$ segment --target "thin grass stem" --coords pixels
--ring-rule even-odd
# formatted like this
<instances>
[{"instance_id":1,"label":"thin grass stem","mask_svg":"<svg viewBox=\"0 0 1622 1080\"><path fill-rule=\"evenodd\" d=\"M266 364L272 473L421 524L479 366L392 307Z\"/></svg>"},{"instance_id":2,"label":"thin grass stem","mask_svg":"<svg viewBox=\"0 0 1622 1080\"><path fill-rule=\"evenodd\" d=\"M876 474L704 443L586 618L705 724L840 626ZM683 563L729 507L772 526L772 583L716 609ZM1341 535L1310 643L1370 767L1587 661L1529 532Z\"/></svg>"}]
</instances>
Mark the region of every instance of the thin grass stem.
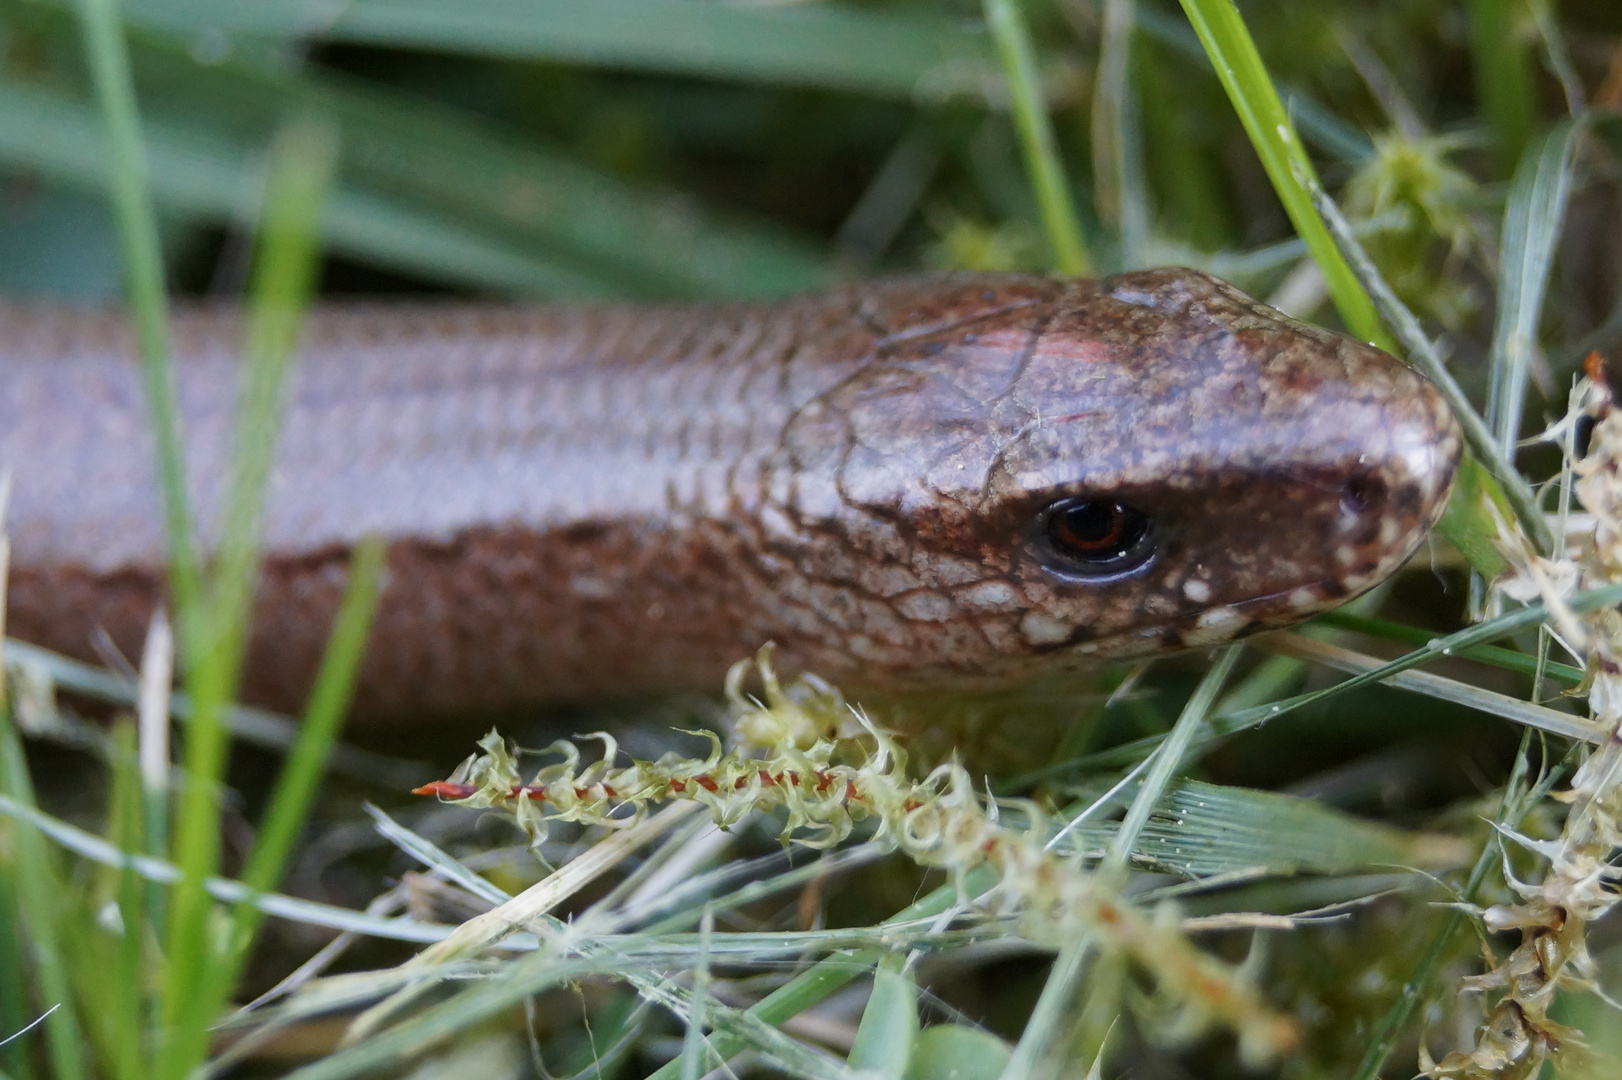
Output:
<instances>
[{"instance_id":1,"label":"thin grass stem","mask_svg":"<svg viewBox=\"0 0 1622 1080\"><path fill-rule=\"evenodd\" d=\"M1182 5L1240 119L1289 218L1320 269L1343 322L1354 336L1383 345L1389 340L1380 326L1375 307L1315 210L1308 184L1316 175L1248 31L1231 0L1182 0Z\"/></svg>"},{"instance_id":2,"label":"thin grass stem","mask_svg":"<svg viewBox=\"0 0 1622 1080\"><path fill-rule=\"evenodd\" d=\"M1031 39L1018 0L983 0L983 11L998 50L1012 98L1013 115L1053 260L1053 271L1065 276L1085 276L1093 271L1043 96L1039 72Z\"/></svg>"},{"instance_id":3,"label":"thin grass stem","mask_svg":"<svg viewBox=\"0 0 1622 1080\"><path fill-rule=\"evenodd\" d=\"M44 1025L47 1050L55 1080L84 1080L89 1076L85 1045L62 936L64 908L60 900L65 886L41 837L28 827L11 829L12 848L10 853L16 891L28 929L28 942L37 994L44 1008L54 1008ZM33 787L20 738L7 711L0 711L0 794L32 809L36 804Z\"/></svg>"}]
</instances>

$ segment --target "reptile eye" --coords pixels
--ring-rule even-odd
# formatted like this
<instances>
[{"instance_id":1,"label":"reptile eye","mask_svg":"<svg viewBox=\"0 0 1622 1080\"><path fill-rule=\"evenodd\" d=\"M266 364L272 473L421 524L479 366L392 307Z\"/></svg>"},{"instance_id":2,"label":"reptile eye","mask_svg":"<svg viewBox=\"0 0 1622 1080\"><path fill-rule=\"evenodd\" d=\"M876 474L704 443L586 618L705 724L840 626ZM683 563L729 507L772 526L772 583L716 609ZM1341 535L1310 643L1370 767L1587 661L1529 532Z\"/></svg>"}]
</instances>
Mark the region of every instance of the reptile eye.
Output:
<instances>
[{"instance_id":1,"label":"reptile eye","mask_svg":"<svg viewBox=\"0 0 1622 1080\"><path fill-rule=\"evenodd\" d=\"M1049 557L1047 569L1057 576L1100 582L1121 578L1148 565L1155 553L1150 520L1147 516L1131 507L1107 498L1071 498L1052 503L1042 513L1042 534Z\"/></svg>"}]
</instances>

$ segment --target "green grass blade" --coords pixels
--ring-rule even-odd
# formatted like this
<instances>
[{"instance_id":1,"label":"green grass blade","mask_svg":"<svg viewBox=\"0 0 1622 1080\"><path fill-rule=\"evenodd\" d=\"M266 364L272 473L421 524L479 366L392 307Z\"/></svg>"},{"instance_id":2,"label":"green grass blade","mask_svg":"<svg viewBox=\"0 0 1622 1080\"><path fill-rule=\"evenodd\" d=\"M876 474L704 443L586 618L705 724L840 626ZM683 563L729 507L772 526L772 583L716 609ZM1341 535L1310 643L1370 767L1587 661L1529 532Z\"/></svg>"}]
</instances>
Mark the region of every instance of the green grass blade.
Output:
<instances>
[{"instance_id":1,"label":"green grass blade","mask_svg":"<svg viewBox=\"0 0 1622 1080\"><path fill-rule=\"evenodd\" d=\"M258 258L248 306L244 346L243 385L235 427L236 447L211 600L213 622L220 630L245 634L255 585L264 491L273 461L287 377L318 269L316 234L337 155L337 133L324 121L304 120L286 129L275 147L266 191L264 217L257 236ZM229 645L234 668L241 641Z\"/></svg>"},{"instance_id":2,"label":"green grass blade","mask_svg":"<svg viewBox=\"0 0 1622 1080\"><path fill-rule=\"evenodd\" d=\"M909 100L936 100L982 87L996 70L986 39L958 20L929 14L863 10L847 4L727 4L688 0L499 0L452 5L436 0L357 0L329 10L293 0L264 0L243 4L195 0L132 0L127 7L130 20L192 38L204 28L233 37L309 40L465 53L828 88Z\"/></svg>"},{"instance_id":3,"label":"green grass blade","mask_svg":"<svg viewBox=\"0 0 1622 1080\"><path fill-rule=\"evenodd\" d=\"M330 199L327 235L329 250L363 257L385 267L420 273L453 283L529 294L608 297L618 291L614 283L574 266L538 258L509 241L487 236L359 185L345 185ZM90 188L110 176L105 140L92 112L75 100L0 80L0 159L10 165L37 168L46 175ZM253 191L252 154L244 147L211 134L161 123L148 123L147 139L154 197L169 208L214 220L248 220L253 208L243 204L244 193Z\"/></svg>"},{"instance_id":4,"label":"green grass blade","mask_svg":"<svg viewBox=\"0 0 1622 1080\"><path fill-rule=\"evenodd\" d=\"M1300 695L1267 705L1256 707L1218 718L1212 726L1217 733L1224 734L1250 727L1330 696L1376 683L1415 666L1489 642L1523 627L1537 625L1549 617L1544 605L1534 605L1446 636L1433 638L1423 647L1380 667L1353 677L1326 689ZM1572 611L1579 613L1622 601L1622 585L1613 585L1578 593L1569 599L1568 604Z\"/></svg>"},{"instance_id":5,"label":"green grass blade","mask_svg":"<svg viewBox=\"0 0 1622 1080\"><path fill-rule=\"evenodd\" d=\"M1502 174L1507 176L1514 170L1533 134L1535 123L1535 101L1525 43L1517 24L1523 12L1520 0L1469 0L1469 25L1474 80L1478 102L1492 132L1496 157Z\"/></svg>"},{"instance_id":6,"label":"green grass blade","mask_svg":"<svg viewBox=\"0 0 1622 1080\"><path fill-rule=\"evenodd\" d=\"M221 668L211 653L200 574L193 549L176 387L170 358L162 263L154 212L146 185L146 170L132 79L115 0L82 0L81 9L85 51L103 118L109 147L108 180L123 251L126 283L157 446L159 474L170 555L170 582L181 631L183 665L199 704L199 720L187 745L189 776L176 837L177 858L186 875L176 893L169 929L169 962L165 971L163 1018L171 1025L184 1016L184 1005L200 981L210 906L203 888L216 863L218 814L213 787L223 759L223 740L218 737L217 707L225 698ZM199 692L212 684L216 693Z\"/></svg>"},{"instance_id":7,"label":"green grass blade","mask_svg":"<svg viewBox=\"0 0 1622 1080\"><path fill-rule=\"evenodd\" d=\"M885 954L878 949L864 949L834 955L819 961L749 1008L748 1014L769 1024L780 1024L817 1004L878 964ZM994 883L994 874L984 868L971 872L958 884L949 883L939 887L890 918L885 923L903 923L940 914L959 901L960 895L976 896ZM742 1038L716 1031L710 1043L720 1059L729 1059L746 1047ZM648 1080L678 1080L681 1061L677 1057L649 1075Z\"/></svg>"},{"instance_id":8,"label":"green grass blade","mask_svg":"<svg viewBox=\"0 0 1622 1080\"><path fill-rule=\"evenodd\" d=\"M1316 622L1410 645L1422 646L1435 637L1435 633L1421 628L1341 611L1332 611L1317 617ZM1528 675L1535 675L1538 669L1538 659L1521 652L1496 646L1480 645L1455 651L1452 655ZM1544 664L1545 673L1572 683L1581 682L1585 676L1581 668L1552 661Z\"/></svg>"},{"instance_id":9,"label":"green grass blade","mask_svg":"<svg viewBox=\"0 0 1622 1080\"><path fill-rule=\"evenodd\" d=\"M145 991L147 981L143 956L149 907L146 884L132 866L125 865L116 872L114 893L121 921L112 979L106 979L100 957L92 956L89 982L93 982L105 1050L110 1054L119 1080L142 1080L147 1074L144 1030L149 1011ZM146 851L144 793L138 766L134 725L121 720L111 735L113 771L106 834L126 856ZM101 944L103 931L98 927L79 931L90 943Z\"/></svg>"},{"instance_id":10,"label":"green grass blade","mask_svg":"<svg viewBox=\"0 0 1622 1080\"><path fill-rule=\"evenodd\" d=\"M207 884L210 895L226 904L252 902L268 915L312 926L418 944L429 944L445 940L456 928L421 922L409 916L388 917L273 893L254 893L237 881L214 877ZM182 877L175 864L140 855L132 857L97 835L67 824L0 793L0 816L20 821L81 858L119 869L130 866L146 881L171 886Z\"/></svg>"},{"instance_id":11,"label":"green grass blade","mask_svg":"<svg viewBox=\"0 0 1622 1080\"><path fill-rule=\"evenodd\" d=\"M1083 276L1093 272L1041 90L1035 52L1019 6L1020 0L982 0L986 21L996 43L1012 99L1014 119L1052 256L1054 273L1070 276Z\"/></svg>"},{"instance_id":12,"label":"green grass blade","mask_svg":"<svg viewBox=\"0 0 1622 1080\"><path fill-rule=\"evenodd\" d=\"M1320 269L1343 322L1353 336L1390 347L1371 300L1315 211L1309 185L1317 176L1232 0L1182 0L1182 5L1216 71L1287 214Z\"/></svg>"},{"instance_id":13,"label":"green grass blade","mask_svg":"<svg viewBox=\"0 0 1622 1080\"><path fill-rule=\"evenodd\" d=\"M200 572L194 550L177 395L170 359L163 263L155 215L147 185L147 169L128 58L114 0L79 0L85 54L94 84L107 150L105 169L123 260L125 284L157 447L157 462L170 562L170 582L179 617L182 639L191 650L201 637L195 623L202 597Z\"/></svg>"},{"instance_id":14,"label":"green grass blade","mask_svg":"<svg viewBox=\"0 0 1622 1080\"><path fill-rule=\"evenodd\" d=\"M905 1074L919 1030L918 989L904 955L893 955L885 958L875 970L873 990L864 1009L847 1063L852 1069L869 1070L880 1076L899 1080Z\"/></svg>"},{"instance_id":15,"label":"green grass blade","mask_svg":"<svg viewBox=\"0 0 1622 1080\"><path fill-rule=\"evenodd\" d=\"M1143 159L1143 139L1135 91L1134 22L1135 0L1106 0L1098 72L1095 81L1091 122L1094 200L1100 220L1117 231L1121 255L1117 261L1124 268L1137 268L1148 260L1149 214Z\"/></svg>"},{"instance_id":16,"label":"green grass blade","mask_svg":"<svg viewBox=\"0 0 1622 1080\"><path fill-rule=\"evenodd\" d=\"M96 701L123 706L135 705L138 697L134 684L114 673L8 637L3 644L10 668L34 668L60 688ZM327 760L332 773L387 788L412 788L430 779L426 765L341 743ZM235 739L284 754L297 742L297 722L291 717L248 706L234 705L227 710L224 717ZM195 713L189 696L175 692L169 696L169 715L185 724Z\"/></svg>"},{"instance_id":17,"label":"green grass blade","mask_svg":"<svg viewBox=\"0 0 1622 1080\"><path fill-rule=\"evenodd\" d=\"M283 768L242 879L247 888L261 893L274 889L305 820L323 772L324 761L351 701L379 594L387 547L380 538L371 538L356 546L349 570L350 578L302 725L300 739ZM254 912L252 923L236 932L235 952L245 952L258 914L250 905L240 905L238 910Z\"/></svg>"},{"instance_id":18,"label":"green grass blade","mask_svg":"<svg viewBox=\"0 0 1622 1080\"><path fill-rule=\"evenodd\" d=\"M1259 726L1305 706L1382 681L1411 668L1485 644L1523 628L1539 625L1549 617L1545 605L1533 605L1445 636L1431 638L1424 647L1324 689L1297 695L1271 703L1222 714L1211 719L1204 743ZM1119 768L1140 762L1165 739L1164 735L1152 735L1054 767L1050 774L1089 769ZM1568 607L1578 613L1622 602L1622 584L1580 592L1568 600Z\"/></svg>"},{"instance_id":19,"label":"green grass blade","mask_svg":"<svg viewBox=\"0 0 1622 1080\"><path fill-rule=\"evenodd\" d=\"M11 829L14 846L10 853L16 891L26 926L38 997L44 1009L57 1006L44 1023L46 1044L55 1080L83 1080L89 1075L82 1032L63 943L61 919L65 909L61 898L66 888L41 837L35 830L18 824ZM0 710L0 793L29 808L36 806L33 787L20 739L7 710Z\"/></svg>"},{"instance_id":20,"label":"green grass blade","mask_svg":"<svg viewBox=\"0 0 1622 1080\"><path fill-rule=\"evenodd\" d=\"M1032 1080L1048 1073L1044 1065L1052 1066L1051 1055L1064 1036L1064 1022L1081 986L1090 944L1090 934L1083 933L1063 944L1055 958L1032 1013L1000 1076L1000 1080Z\"/></svg>"},{"instance_id":21,"label":"green grass blade","mask_svg":"<svg viewBox=\"0 0 1622 1080\"><path fill-rule=\"evenodd\" d=\"M1578 142L1587 125L1568 119L1558 124L1540 144L1529 149L1517 170L1505 212L1501 243L1498 307L1489 362L1492 378L1488 416L1495 421L1499 450L1508 459L1513 459L1520 431L1528 374L1537 344L1540 319L1573 178Z\"/></svg>"},{"instance_id":22,"label":"green grass blade","mask_svg":"<svg viewBox=\"0 0 1622 1080\"><path fill-rule=\"evenodd\" d=\"M203 1015L212 1015L227 1001L263 916L256 899L275 888L304 823L323 772L324 761L350 702L376 605L387 547L381 540L372 537L356 547L350 568L350 578L308 707L298 743L283 768L241 880L247 893L235 906L228 941L210 967L206 994L211 1006ZM206 1050L208 1031L202 1027L191 1034L190 1054L195 1065Z\"/></svg>"},{"instance_id":23,"label":"green grass blade","mask_svg":"<svg viewBox=\"0 0 1622 1080\"><path fill-rule=\"evenodd\" d=\"M1157 751L1154 761L1141 783L1134 800L1116 831L1100 869L1106 880L1118 884L1124 880L1132 852L1137 848L1142 831L1177 771L1181 768L1189 750L1206 723L1207 715L1243 650L1243 646L1232 645L1224 649L1190 696L1172 730Z\"/></svg>"},{"instance_id":24,"label":"green grass blade","mask_svg":"<svg viewBox=\"0 0 1622 1080\"><path fill-rule=\"evenodd\" d=\"M690 998L690 1009L687 1018L681 1058L681 1080L698 1080L711 1071L712 1064L705 1037L705 1007L710 991L711 972L710 945L714 928L713 912L706 910L701 920L699 948L695 957Z\"/></svg>"},{"instance_id":25,"label":"green grass blade","mask_svg":"<svg viewBox=\"0 0 1622 1080\"><path fill-rule=\"evenodd\" d=\"M176 840L176 860L185 872L174 898L163 1011L168 1028L156 1071L161 1078L185 1076L201 1056L217 1005L212 989L219 974L211 925L213 906L206 893L206 881L217 869L219 810L216 793L230 739L223 713L234 692L246 639L256 576L259 527L264 488L274 454L284 380L314 272L313 246L309 238L331 167L332 135L317 129L295 129L280 150L270 176L258 287L250 313L245 352L244 380L220 552L208 600L207 623L211 635L188 680L196 709L186 739L187 782Z\"/></svg>"},{"instance_id":26,"label":"green grass blade","mask_svg":"<svg viewBox=\"0 0 1622 1080\"><path fill-rule=\"evenodd\" d=\"M1455 478L1453 491L1435 530L1464 555L1470 566L1485 580L1493 580L1510 565L1496 547L1498 525L1486 506L1490 502L1506 522L1514 516L1502 488L1476 457L1467 453L1462 458Z\"/></svg>"},{"instance_id":27,"label":"green grass blade","mask_svg":"<svg viewBox=\"0 0 1622 1080\"><path fill-rule=\"evenodd\" d=\"M495 976L396 1025L287 1074L287 1080L340 1080L383 1069L383 1075L406 1075L405 1063L417 1054L487 1018L507 1010L542 991L593 975L622 975L622 962L612 957L564 958L545 953L519 959Z\"/></svg>"},{"instance_id":28,"label":"green grass blade","mask_svg":"<svg viewBox=\"0 0 1622 1080\"><path fill-rule=\"evenodd\" d=\"M1345 165L1356 167L1373 158L1374 148L1371 139L1357 127L1346 122L1299 87L1281 81L1278 86L1288 113L1305 139ZM1136 23L1146 36L1184 56L1210 64L1210 58L1186 22L1169 13L1140 5L1136 13Z\"/></svg>"},{"instance_id":29,"label":"green grass blade","mask_svg":"<svg viewBox=\"0 0 1622 1080\"><path fill-rule=\"evenodd\" d=\"M28 989L24 979L25 971L26 928L22 916L21 900L17 886L16 833L21 826L7 822L0 826L0 850L10 854L4 866L8 872L0 872L0 1029L7 1037L22 1032L33 1019L27 1011ZM31 1043L20 1035L0 1045L0 1071L12 1077L33 1076ZM4 715L5 704L0 701L0 715ZM4 678L0 678L0 693L3 693ZM0 538L0 549L5 545Z\"/></svg>"}]
</instances>

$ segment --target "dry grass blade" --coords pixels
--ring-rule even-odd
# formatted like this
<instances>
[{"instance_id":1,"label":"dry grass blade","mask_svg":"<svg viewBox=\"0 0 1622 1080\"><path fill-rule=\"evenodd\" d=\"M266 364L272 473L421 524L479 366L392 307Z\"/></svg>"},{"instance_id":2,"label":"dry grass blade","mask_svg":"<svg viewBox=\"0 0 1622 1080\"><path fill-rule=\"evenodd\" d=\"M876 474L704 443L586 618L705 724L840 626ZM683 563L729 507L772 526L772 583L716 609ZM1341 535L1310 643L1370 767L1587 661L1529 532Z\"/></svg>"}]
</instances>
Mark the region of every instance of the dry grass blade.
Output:
<instances>
[{"instance_id":1,"label":"dry grass blade","mask_svg":"<svg viewBox=\"0 0 1622 1080\"><path fill-rule=\"evenodd\" d=\"M1533 728L1564 737L1592 743L1603 742L1606 733L1583 718L1524 701L1520 699L1426 672L1404 671L1392 675L1381 681L1386 685L1469 707ZM1272 652L1314 662L1351 674L1361 674L1382 668L1387 663L1379 658L1289 632L1280 632L1259 641L1257 646Z\"/></svg>"}]
</instances>

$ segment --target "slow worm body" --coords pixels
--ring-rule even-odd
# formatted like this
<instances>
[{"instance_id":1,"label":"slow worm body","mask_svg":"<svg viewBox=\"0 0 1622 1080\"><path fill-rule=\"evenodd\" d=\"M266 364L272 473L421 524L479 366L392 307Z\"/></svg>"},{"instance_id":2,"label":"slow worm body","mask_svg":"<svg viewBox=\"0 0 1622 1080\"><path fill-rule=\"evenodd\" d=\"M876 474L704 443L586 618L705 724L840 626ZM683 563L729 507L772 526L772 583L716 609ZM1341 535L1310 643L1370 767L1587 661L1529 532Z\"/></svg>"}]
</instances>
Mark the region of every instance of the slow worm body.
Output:
<instances>
[{"instance_id":1,"label":"slow worm body","mask_svg":"<svg viewBox=\"0 0 1622 1080\"><path fill-rule=\"evenodd\" d=\"M1444 504L1460 449L1455 421L1426 382L1375 348L1290 320L1198 272L1161 269L1090 282L979 275L873 283L767 305L602 308L366 305L317 309L307 322L272 479L246 697L275 706L294 705L308 686L340 593L349 546L372 531L390 539L389 580L363 672L359 711L382 719L473 712L609 694L717 688L728 665L772 639L781 667L815 671L858 693L997 686L1121 657L1203 645L1300 619L1370 588L1410 556ZM162 602L163 543L145 407L122 316L20 304L0 307L0 466L12 471L10 634L83 657L98 626L134 656L153 606ZM178 315L175 336L191 482L205 543L214 539L235 401L240 321L232 311L200 309Z\"/></svg>"}]
</instances>

